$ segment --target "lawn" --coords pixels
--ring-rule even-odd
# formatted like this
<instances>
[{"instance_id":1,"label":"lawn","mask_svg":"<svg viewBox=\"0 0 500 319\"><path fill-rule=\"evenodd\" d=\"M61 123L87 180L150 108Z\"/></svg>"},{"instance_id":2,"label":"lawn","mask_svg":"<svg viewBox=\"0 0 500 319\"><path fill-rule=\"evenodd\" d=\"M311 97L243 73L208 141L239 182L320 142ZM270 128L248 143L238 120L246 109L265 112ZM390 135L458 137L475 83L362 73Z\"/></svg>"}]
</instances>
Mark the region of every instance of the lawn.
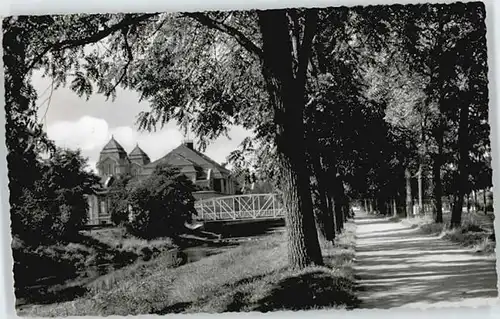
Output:
<instances>
[{"instance_id":1,"label":"lawn","mask_svg":"<svg viewBox=\"0 0 500 319\"><path fill-rule=\"evenodd\" d=\"M325 267L310 267L301 271L294 271L287 269L287 253L286 242L283 234L273 234L262 240L246 243L220 254L211 256L196 262L175 267L175 258L164 253L157 258L140 266L130 266L109 275L95 282L87 294L73 301L56 304L35 306L21 315L42 316L91 315L97 316L112 315L164 314L176 312L195 313L200 312L217 313L231 311L260 311L338 308L351 308L356 306L358 302L354 292L354 282L352 270L352 259L354 255L354 225L347 222L345 231L337 240L334 246L323 246Z\"/></svg>"}]
</instances>

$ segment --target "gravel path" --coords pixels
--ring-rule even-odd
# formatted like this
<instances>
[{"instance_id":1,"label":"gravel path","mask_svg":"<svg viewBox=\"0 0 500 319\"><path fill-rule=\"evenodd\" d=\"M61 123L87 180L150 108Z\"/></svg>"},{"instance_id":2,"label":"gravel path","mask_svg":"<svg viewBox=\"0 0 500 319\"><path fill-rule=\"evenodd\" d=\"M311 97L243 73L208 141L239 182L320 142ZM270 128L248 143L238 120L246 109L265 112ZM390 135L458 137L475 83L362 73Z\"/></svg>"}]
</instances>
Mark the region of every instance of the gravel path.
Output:
<instances>
[{"instance_id":1,"label":"gravel path","mask_svg":"<svg viewBox=\"0 0 500 319\"><path fill-rule=\"evenodd\" d=\"M413 229L399 222L391 222L387 219L368 215L358 211L356 215L357 235L355 271L358 282L363 308L417 307L422 308L430 307L492 304L498 301L496 266L494 256L486 256L476 253L471 249L466 249L433 235L421 234L418 229Z\"/></svg>"}]
</instances>

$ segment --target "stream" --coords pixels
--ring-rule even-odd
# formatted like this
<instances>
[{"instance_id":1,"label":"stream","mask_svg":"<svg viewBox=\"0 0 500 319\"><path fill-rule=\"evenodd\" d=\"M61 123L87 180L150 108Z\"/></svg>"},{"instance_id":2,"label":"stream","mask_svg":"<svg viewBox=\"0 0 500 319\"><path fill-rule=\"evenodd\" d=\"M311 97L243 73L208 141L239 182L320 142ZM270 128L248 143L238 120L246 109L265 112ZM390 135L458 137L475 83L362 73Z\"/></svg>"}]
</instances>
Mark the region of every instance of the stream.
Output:
<instances>
[{"instance_id":1,"label":"stream","mask_svg":"<svg viewBox=\"0 0 500 319\"><path fill-rule=\"evenodd\" d=\"M263 221L214 223L209 223L205 224L202 230L200 236L207 237L212 235L214 239L210 241L203 243L181 247L178 251L184 260L183 264L195 262L207 257L221 253L234 248L245 242L257 240L264 240L268 236L275 233L284 232L284 220L277 220L275 221ZM215 239L216 235L222 235L220 240Z\"/></svg>"}]
</instances>

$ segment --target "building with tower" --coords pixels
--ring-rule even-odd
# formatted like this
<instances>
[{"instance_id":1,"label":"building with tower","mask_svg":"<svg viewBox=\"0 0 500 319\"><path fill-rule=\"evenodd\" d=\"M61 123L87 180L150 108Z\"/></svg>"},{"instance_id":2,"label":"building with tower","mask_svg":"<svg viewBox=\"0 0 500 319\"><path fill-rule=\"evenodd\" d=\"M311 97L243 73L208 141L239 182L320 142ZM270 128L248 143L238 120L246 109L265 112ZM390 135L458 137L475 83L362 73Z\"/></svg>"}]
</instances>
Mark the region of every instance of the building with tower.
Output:
<instances>
[{"instance_id":1,"label":"building with tower","mask_svg":"<svg viewBox=\"0 0 500 319\"><path fill-rule=\"evenodd\" d=\"M200 189L192 194L198 199L221 196L232 195L236 193L236 184L229 170L199 151L195 149L192 141L186 141L162 157L152 162L149 157L138 145L128 154L113 136L101 151L96 167L98 174L101 178L102 187L93 195L89 197L89 214L88 225L94 225L107 224L111 223L111 217L109 211L110 199L109 195L114 182L119 178L125 176L131 176L133 181L138 181L146 179L152 174L158 165L168 165L176 168L191 180Z\"/></svg>"}]
</instances>

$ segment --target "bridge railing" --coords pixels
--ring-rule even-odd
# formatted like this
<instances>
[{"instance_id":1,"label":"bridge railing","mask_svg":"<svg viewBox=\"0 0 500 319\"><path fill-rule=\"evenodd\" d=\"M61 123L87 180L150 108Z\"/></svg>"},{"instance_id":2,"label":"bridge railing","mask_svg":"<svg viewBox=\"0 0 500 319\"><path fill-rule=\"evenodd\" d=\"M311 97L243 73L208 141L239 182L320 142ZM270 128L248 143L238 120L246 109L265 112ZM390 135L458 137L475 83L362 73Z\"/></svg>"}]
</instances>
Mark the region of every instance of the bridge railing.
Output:
<instances>
[{"instance_id":1,"label":"bridge railing","mask_svg":"<svg viewBox=\"0 0 500 319\"><path fill-rule=\"evenodd\" d=\"M279 218L284 216L285 211L280 197L276 194L248 194L244 195L237 195L221 197L217 197L200 200L194 204L198 214L194 219L203 220L227 220L250 219L256 219Z\"/></svg>"}]
</instances>

